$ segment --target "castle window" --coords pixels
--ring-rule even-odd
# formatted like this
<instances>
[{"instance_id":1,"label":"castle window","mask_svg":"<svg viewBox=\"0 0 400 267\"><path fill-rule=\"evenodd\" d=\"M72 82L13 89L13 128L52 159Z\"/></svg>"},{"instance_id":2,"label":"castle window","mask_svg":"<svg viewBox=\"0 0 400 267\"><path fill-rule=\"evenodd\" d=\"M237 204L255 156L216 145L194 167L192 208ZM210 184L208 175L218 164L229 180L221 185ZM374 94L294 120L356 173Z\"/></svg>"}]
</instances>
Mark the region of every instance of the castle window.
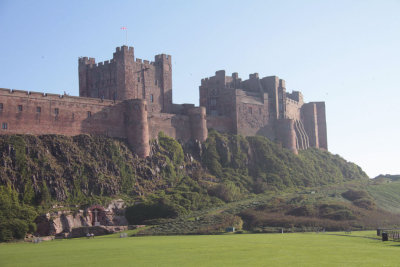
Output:
<instances>
[{"instance_id":1,"label":"castle window","mask_svg":"<svg viewBox=\"0 0 400 267\"><path fill-rule=\"evenodd\" d=\"M59 109L57 108L54 109L54 113L57 117L59 114Z\"/></svg>"},{"instance_id":2,"label":"castle window","mask_svg":"<svg viewBox=\"0 0 400 267\"><path fill-rule=\"evenodd\" d=\"M152 93L150 96L150 102L153 103L154 101L154 97Z\"/></svg>"},{"instance_id":3,"label":"castle window","mask_svg":"<svg viewBox=\"0 0 400 267\"><path fill-rule=\"evenodd\" d=\"M252 107L249 107L249 111L251 115L252 113Z\"/></svg>"},{"instance_id":4,"label":"castle window","mask_svg":"<svg viewBox=\"0 0 400 267\"><path fill-rule=\"evenodd\" d=\"M41 113L41 107L36 107L36 111L37 113Z\"/></svg>"},{"instance_id":5,"label":"castle window","mask_svg":"<svg viewBox=\"0 0 400 267\"><path fill-rule=\"evenodd\" d=\"M140 78L139 76L137 81L140 82Z\"/></svg>"},{"instance_id":6,"label":"castle window","mask_svg":"<svg viewBox=\"0 0 400 267\"><path fill-rule=\"evenodd\" d=\"M91 115L91 111L87 111L87 117L90 118L92 114Z\"/></svg>"},{"instance_id":7,"label":"castle window","mask_svg":"<svg viewBox=\"0 0 400 267\"><path fill-rule=\"evenodd\" d=\"M155 85L158 85L158 80L155 80Z\"/></svg>"},{"instance_id":8,"label":"castle window","mask_svg":"<svg viewBox=\"0 0 400 267\"><path fill-rule=\"evenodd\" d=\"M5 122L2 123L2 128L3 130L7 130L8 128L8 124Z\"/></svg>"},{"instance_id":9,"label":"castle window","mask_svg":"<svg viewBox=\"0 0 400 267\"><path fill-rule=\"evenodd\" d=\"M21 112L22 112L23 108L23 106L22 105L18 105L18 111Z\"/></svg>"},{"instance_id":10,"label":"castle window","mask_svg":"<svg viewBox=\"0 0 400 267\"><path fill-rule=\"evenodd\" d=\"M0 112L4 111L3 110L3 103L0 103Z\"/></svg>"},{"instance_id":11,"label":"castle window","mask_svg":"<svg viewBox=\"0 0 400 267\"><path fill-rule=\"evenodd\" d=\"M259 109L259 113L261 116L262 111L260 107Z\"/></svg>"},{"instance_id":12,"label":"castle window","mask_svg":"<svg viewBox=\"0 0 400 267\"><path fill-rule=\"evenodd\" d=\"M217 101L216 98L211 98L210 101L210 105L212 106L216 106L217 105Z\"/></svg>"}]
</instances>

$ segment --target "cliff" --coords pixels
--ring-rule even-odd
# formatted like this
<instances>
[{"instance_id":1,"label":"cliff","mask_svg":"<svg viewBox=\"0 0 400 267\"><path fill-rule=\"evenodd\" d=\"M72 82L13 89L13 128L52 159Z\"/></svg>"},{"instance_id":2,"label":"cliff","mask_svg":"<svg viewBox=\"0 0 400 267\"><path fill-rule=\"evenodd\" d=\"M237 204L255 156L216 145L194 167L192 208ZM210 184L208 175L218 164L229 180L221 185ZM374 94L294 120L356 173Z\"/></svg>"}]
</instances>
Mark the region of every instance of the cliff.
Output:
<instances>
[{"instance_id":1,"label":"cliff","mask_svg":"<svg viewBox=\"0 0 400 267\"><path fill-rule=\"evenodd\" d=\"M56 135L6 135L0 136L0 184L9 186L24 207L34 207L38 213L56 212L62 208L72 210L84 209L93 204L108 205L114 198L122 198L128 206L136 207L135 213L136 223L161 217L172 217L238 200L246 198L254 194L285 189L307 187L353 180L368 180L366 174L356 165L328 152L315 149L306 150L296 155L263 137L245 137L218 133L212 130L206 143L188 143L183 146L175 140L160 133L158 139L151 142L150 157L143 159L134 154L124 140L98 136L82 135L71 137ZM11 216L0 214L0 218Z\"/></svg>"}]
</instances>

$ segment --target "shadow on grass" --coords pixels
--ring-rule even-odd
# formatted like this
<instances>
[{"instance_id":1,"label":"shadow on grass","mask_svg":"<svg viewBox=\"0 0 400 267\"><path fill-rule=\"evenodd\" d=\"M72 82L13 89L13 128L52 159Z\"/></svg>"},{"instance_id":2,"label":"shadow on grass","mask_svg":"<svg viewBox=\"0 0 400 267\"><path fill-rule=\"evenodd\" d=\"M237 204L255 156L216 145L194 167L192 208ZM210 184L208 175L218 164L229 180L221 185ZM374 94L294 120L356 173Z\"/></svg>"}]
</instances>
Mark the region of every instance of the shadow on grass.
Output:
<instances>
[{"instance_id":1,"label":"shadow on grass","mask_svg":"<svg viewBox=\"0 0 400 267\"><path fill-rule=\"evenodd\" d=\"M343 236L348 237L358 238L362 238L376 240L381 240L380 238L372 237L365 236L353 235L343 234L339 234L327 233L327 235Z\"/></svg>"}]
</instances>

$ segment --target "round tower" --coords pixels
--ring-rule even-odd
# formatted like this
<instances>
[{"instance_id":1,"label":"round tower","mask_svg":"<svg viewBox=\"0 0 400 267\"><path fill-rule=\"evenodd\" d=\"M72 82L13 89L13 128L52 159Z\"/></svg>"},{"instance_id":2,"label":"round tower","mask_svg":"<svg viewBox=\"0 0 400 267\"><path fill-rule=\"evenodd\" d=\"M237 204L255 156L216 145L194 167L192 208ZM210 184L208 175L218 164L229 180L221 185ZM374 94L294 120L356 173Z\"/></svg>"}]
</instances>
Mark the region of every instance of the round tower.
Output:
<instances>
[{"instance_id":1,"label":"round tower","mask_svg":"<svg viewBox=\"0 0 400 267\"><path fill-rule=\"evenodd\" d=\"M137 155L143 158L149 156L150 152L149 135L148 121L147 114L147 104L145 100L139 99L133 99L125 101L126 105L126 133L128 142L131 147Z\"/></svg>"},{"instance_id":2,"label":"round tower","mask_svg":"<svg viewBox=\"0 0 400 267\"><path fill-rule=\"evenodd\" d=\"M294 123L294 120L290 119L281 119L277 121L277 134L278 140L279 138L282 143L282 145L286 148L290 150L295 154L299 154L298 153L296 142L296 135Z\"/></svg>"},{"instance_id":3,"label":"round tower","mask_svg":"<svg viewBox=\"0 0 400 267\"><path fill-rule=\"evenodd\" d=\"M194 108L189 108L188 113L190 121L191 132L191 136L193 140L198 140L202 142L203 142L207 139L208 135L207 125L206 120L206 108L204 107L198 107Z\"/></svg>"}]
</instances>

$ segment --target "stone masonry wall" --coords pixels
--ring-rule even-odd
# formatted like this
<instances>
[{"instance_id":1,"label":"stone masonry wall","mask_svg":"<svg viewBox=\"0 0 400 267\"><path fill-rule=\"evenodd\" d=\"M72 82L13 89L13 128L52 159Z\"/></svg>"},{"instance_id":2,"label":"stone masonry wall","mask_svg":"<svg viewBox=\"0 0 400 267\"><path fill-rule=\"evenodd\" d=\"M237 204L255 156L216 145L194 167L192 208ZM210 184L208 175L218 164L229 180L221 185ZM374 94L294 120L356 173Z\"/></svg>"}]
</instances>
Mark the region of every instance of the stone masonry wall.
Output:
<instances>
[{"instance_id":1,"label":"stone masonry wall","mask_svg":"<svg viewBox=\"0 0 400 267\"><path fill-rule=\"evenodd\" d=\"M104 100L92 98L76 97L64 95L57 95L6 89L0 89L0 134L31 134L35 135L46 134L57 134L71 136L81 134L95 134L127 139L134 151L140 156L145 157L149 155L149 138L157 138L159 132L163 131L171 137L185 141L196 139L204 141L207 135L205 112L204 108L189 108L186 114L181 115L164 113L148 112L146 100L136 99L121 101Z\"/></svg>"},{"instance_id":2,"label":"stone masonry wall","mask_svg":"<svg viewBox=\"0 0 400 267\"><path fill-rule=\"evenodd\" d=\"M286 82L277 76L259 77L258 73L250 74L248 80L241 80L236 72L229 76L225 76L225 70L216 71L215 76L202 79L200 88L200 105L207 107L207 127L216 129L246 136L261 135L280 142L287 148L296 153L298 149L306 149L310 146L320 148L327 149L327 134L324 102L315 102L304 104L302 93L297 90L286 94Z\"/></svg>"},{"instance_id":3,"label":"stone masonry wall","mask_svg":"<svg viewBox=\"0 0 400 267\"><path fill-rule=\"evenodd\" d=\"M139 99L147 100L149 112L171 112L172 104L172 75L171 56L163 54L155 56L154 62L134 58L134 51L133 47L122 46L117 48L112 59L96 64L94 58L89 58L85 57L79 58L79 85L80 97L86 97L116 100Z\"/></svg>"}]
</instances>

